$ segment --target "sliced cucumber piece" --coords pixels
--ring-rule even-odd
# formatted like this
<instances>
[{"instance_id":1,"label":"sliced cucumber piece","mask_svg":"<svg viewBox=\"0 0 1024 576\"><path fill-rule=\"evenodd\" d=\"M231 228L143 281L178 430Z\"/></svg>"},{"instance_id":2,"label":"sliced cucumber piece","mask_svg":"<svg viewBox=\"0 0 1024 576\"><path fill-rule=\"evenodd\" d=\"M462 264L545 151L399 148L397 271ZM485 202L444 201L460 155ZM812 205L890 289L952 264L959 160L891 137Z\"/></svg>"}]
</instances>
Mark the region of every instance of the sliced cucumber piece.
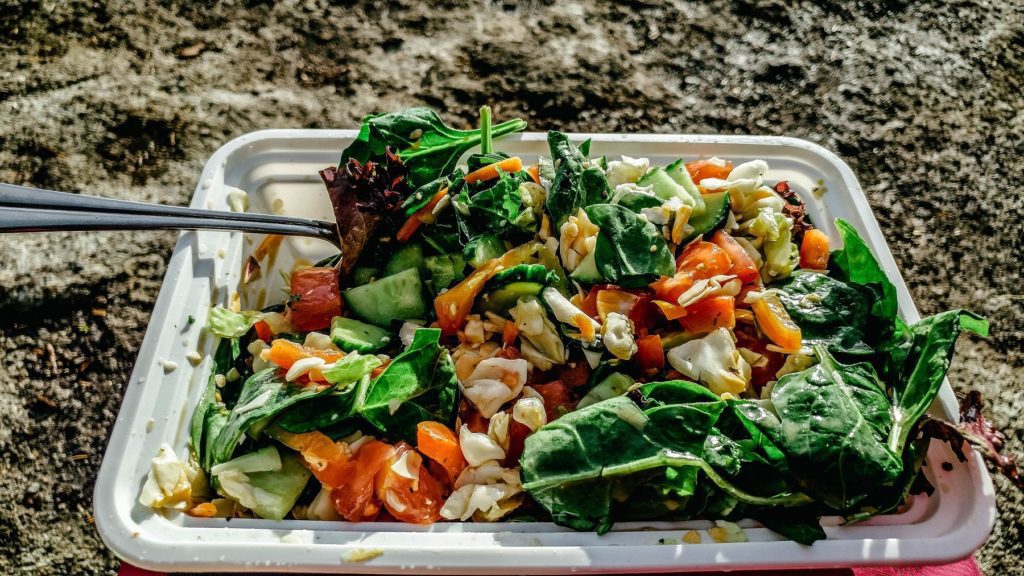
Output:
<instances>
[{"instance_id":1,"label":"sliced cucumber piece","mask_svg":"<svg viewBox=\"0 0 1024 576\"><path fill-rule=\"evenodd\" d=\"M473 268L478 268L488 261L501 256L505 253L505 248L504 244L497 236L490 234L485 234L469 241L465 246L463 254L466 259Z\"/></svg>"},{"instance_id":2,"label":"sliced cucumber piece","mask_svg":"<svg viewBox=\"0 0 1024 576\"><path fill-rule=\"evenodd\" d=\"M344 351L365 353L374 352L383 348L392 342L393 337L390 332L379 327L365 323L355 319L342 317L334 317L331 323L330 337L335 344Z\"/></svg>"},{"instance_id":3,"label":"sliced cucumber piece","mask_svg":"<svg viewBox=\"0 0 1024 576\"><path fill-rule=\"evenodd\" d=\"M694 202L691 218L703 213L705 209L703 198L699 190L693 181L689 173L686 169L684 161L681 159L672 163L665 168L666 173L677 183L684 188L689 195L693 198Z\"/></svg>"},{"instance_id":4,"label":"sliced cucumber piece","mask_svg":"<svg viewBox=\"0 0 1024 576\"><path fill-rule=\"evenodd\" d=\"M625 394L634 383L633 379L627 375L617 372L611 374L602 381L593 387L580 401L577 408L583 408L595 403Z\"/></svg>"},{"instance_id":5,"label":"sliced cucumber piece","mask_svg":"<svg viewBox=\"0 0 1024 576\"><path fill-rule=\"evenodd\" d=\"M422 293L422 285L417 268L408 270L344 291L343 295L346 305L358 318L376 325L386 327L394 320L421 319L427 315L427 306Z\"/></svg>"},{"instance_id":6,"label":"sliced cucumber piece","mask_svg":"<svg viewBox=\"0 0 1024 576\"><path fill-rule=\"evenodd\" d=\"M719 192L703 195L705 207L704 213L690 219L688 223L695 230L683 240L682 245L701 235L706 236L725 225L730 209L730 198L728 192Z\"/></svg>"},{"instance_id":7,"label":"sliced cucumber piece","mask_svg":"<svg viewBox=\"0 0 1024 576\"><path fill-rule=\"evenodd\" d=\"M523 282L509 283L483 295L477 303L481 311L502 314L516 305L519 299L537 298L546 286L537 282Z\"/></svg>"},{"instance_id":8,"label":"sliced cucumber piece","mask_svg":"<svg viewBox=\"0 0 1024 576\"><path fill-rule=\"evenodd\" d=\"M598 270L596 263L596 249L587 254L571 275L572 279L582 283L593 284L603 281L603 277Z\"/></svg>"},{"instance_id":9,"label":"sliced cucumber piece","mask_svg":"<svg viewBox=\"0 0 1024 576\"><path fill-rule=\"evenodd\" d=\"M687 190L673 179L664 168L657 167L650 170L639 179L636 184L639 186L651 186L656 196L664 200L670 200L674 198L679 198L683 203L692 207L695 203L694 198L689 194Z\"/></svg>"},{"instance_id":10,"label":"sliced cucumber piece","mask_svg":"<svg viewBox=\"0 0 1024 576\"><path fill-rule=\"evenodd\" d=\"M418 243L412 243L402 247L392 255L387 264L386 269L386 276L390 276L413 268L422 269L424 260L422 246Z\"/></svg>"},{"instance_id":11,"label":"sliced cucumber piece","mask_svg":"<svg viewBox=\"0 0 1024 576\"><path fill-rule=\"evenodd\" d=\"M464 278L465 260L461 254L441 254L443 255L431 256L424 259L424 268L429 275L432 291L436 295L456 282Z\"/></svg>"},{"instance_id":12,"label":"sliced cucumber piece","mask_svg":"<svg viewBox=\"0 0 1024 576\"><path fill-rule=\"evenodd\" d=\"M353 270L349 280L352 287L360 286L368 283L377 278L381 277L382 275L379 269L366 267L357 267Z\"/></svg>"}]
</instances>

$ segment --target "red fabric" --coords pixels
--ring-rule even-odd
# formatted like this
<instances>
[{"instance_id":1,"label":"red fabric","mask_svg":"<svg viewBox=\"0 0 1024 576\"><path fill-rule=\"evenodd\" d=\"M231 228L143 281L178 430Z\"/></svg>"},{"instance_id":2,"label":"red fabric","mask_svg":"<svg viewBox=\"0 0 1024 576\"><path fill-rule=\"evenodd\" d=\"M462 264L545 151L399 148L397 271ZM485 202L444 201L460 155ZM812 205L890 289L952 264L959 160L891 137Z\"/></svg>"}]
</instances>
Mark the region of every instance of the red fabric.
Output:
<instances>
[{"instance_id":1,"label":"red fabric","mask_svg":"<svg viewBox=\"0 0 1024 576\"><path fill-rule=\"evenodd\" d=\"M792 574L796 576L983 576L972 557L956 563L938 566L918 567L879 567L844 569L831 569L827 570L754 572L744 571L727 573L731 576L761 576L775 574ZM123 562L118 576L166 576L162 573L148 571L135 567ZM699 573L691 576L711 576L716 573Z\"/></svg>"}]
</instances>

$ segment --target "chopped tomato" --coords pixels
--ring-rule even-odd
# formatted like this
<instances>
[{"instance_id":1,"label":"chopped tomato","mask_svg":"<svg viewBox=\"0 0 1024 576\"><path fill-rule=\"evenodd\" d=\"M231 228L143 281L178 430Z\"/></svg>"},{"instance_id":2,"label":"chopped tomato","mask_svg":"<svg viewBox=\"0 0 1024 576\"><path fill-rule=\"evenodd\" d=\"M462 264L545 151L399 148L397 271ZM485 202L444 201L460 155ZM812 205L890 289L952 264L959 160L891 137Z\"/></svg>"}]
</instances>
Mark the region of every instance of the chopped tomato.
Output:
<instances>
[{"instance_id":1,"label":"chopped tomato","mask_svg":"<svg viewBox=\"0 0 1024 576\"><path fill-rule=\"evenodd\" d=\"M430 473L421 456L407 444L401 442L394 447L394 453L384 464L376 474L374 484L376 494L389 514L399 521L416 524L431 524L441 519L440 510L444 502L441 485ZM415 475L410 479L407 474ZM404 467L400 462L404 458Z\"/></svg>"},{"instance_id":2,"label":"chopped tomato","mask_svg":"<svg viewBox=\"0 0 1024 576\"><path fill-rule=\"evenodd\" d=\"M828 268L829 254L829 238L820 229L811 229L805 231L801 244L800 251L800 267L805 269L824 270Z\"/></svg>"},{"instance_id":3,"label":"chopped tomato","mask_svg":"<svg viewBox=\"0 0 1024 576\"><path fill-rule=\"evenodd\" d=\"M758 292L764 290L764 285L759 281L752 283L743 285L739 293L736 297L736 308L748 308L751 306L746 303L746 299L749 294L753 292Z\"/></svg>"},{"instance_id":4,"label":"chopped tomato","mask_svg":"<svg viewBox=\"0 0 1024 576\"><path fill-rule=\"evenodd\" d=\"M693 280L706 279L714 276L728 274L732 265L729 255L721 248L713 243L705 241L691 243L686 247L677 260L677 272L688 272Z\"/></svg>"},{"instance_id":5,"label":"chopped tomato","mask_svg":"<svg viewBox=\"0 0 1024 576\"><path fill-rule=\"evenodd\" d=\"M731 262L731 267L728 273L737 276L743 284L758 280L760 275L754 261L742 246L731 236L723 230L719 230L712 236L711 241L716 245L726 252Z\"/></svg>"},{"instance_id":6,"label":"chopped tomato","mask_svg":"<svg viewBox=\"0 0 1024 576\"><path fill-rule=\"evenodd\" d=\"M662 345L660 336L656 334L646 336L636 339L638 349L633 359L644 371L659 371L665 367L665 354Z\"/></svg>"},{"instance_id":7,"label":"chopped tomato","mask_svg":"<svg viewBox=\"0 0 1024 576\"><path fill-rule=\"evenodd\" d=\"M733 168L732 162L726 161L722 164L715 163L709 160L705 159L687 163L685 166L694 183L699 184L703 179L710 178L726 179Z\"/></svg>"},{"instance_id":8,"label":"chopped tomato","mask_svg":"<svg viewBox=\"0 0 1024 576\"><path fill-rule=\"evenodd\" d=\"M289 319L298 330L305 332L328 328L333 317L341 315L341 298L337 273L334 268L314 267L294 271L290 281L290 291L294 300L288 304Z\"/></svg>"},{"instance_id":9,"label":"chopped tomato","mask_svg":"<svg viewBox=\"0 0 1024 576\"><path fill-rule=\"evenodd\" d=\"M512 346L519 335L519 330L515 322L510 321L506 321L503 327L502 336L503 345L506 347Z\"/></svg>"},{"instance_id":10,"label":"chopped tomato","mask_svg":"<svg viewBox=\"0 0 1024 576\"><path fill-rule=\"evenodd\" d=\"M514 467L519 465L519 460L523 452L526 437L530 435L531 429L527 426L513 419L510 419L508 433L509 441L509 445L503 465L506 467Z\"/></svg>"},{"instance_id":11,"label":"chopped tomato","mask_svg":"<svg viewBox=\"0 0 1024 576\"><path fill-rule=\"evenodd\" d=\"M417 449L424 455L442 465L448 475L452 484L467 465L460 448L457 435L445 425L435 421L425 421L417 424Z\"/></svg>"},{"instance_id":12,"label":"chopped tomato","mask_svg":"<svg viewBox=\"0 0 1024 576\"><path fill-rule=\"evenodd\" d=\"M352 456L344 443L334 441L329 437L321 432L315 431L299 434L294 434L281 430L273 432L274 438L290 448L299 452L316 478L324 485L331 488L338 486L345 480L344 468Z\"/></svg>"},{"instance_id":13,"label":"chopped tomato","mask_svg":"<svg viewBox=\"0 0 1024 576\"><path fill-rule=\"evenodd\" d=\"M558 380L545 384L540 384L532 386L543 398L548 421L552 421L572 410L574 404L570 399L567 387L563 382Z\"/></svg>"},{"instance_id":14,"label":"chopped tomato","mask_svg":"<svg viewBox=\"0 0 1024 576\"><path fill-rule=\"evenodd\" d=\"M344 467L343 473L344 481L331 491L332 503L339 514L349 521L356 522L373 520L380 510L380 504L375 495L375 476L385 464L396 452L394 447L377 440L369 440L359 448L355 455Z\"/></svg>"},{"instance_id":15,"label":"chopped tomato","mask_svg":"<svg viewBox=\"0 0 1024 576\"><path fill-rule=\"evenodd\" d=\"M707 333L722 327L731 329L735 327L735 313L734 298L730 296L712 296L704 299L686 308L686 315L678 320L687 331L697 333Z\"/></svg>"},{"instance_id":16,"label":"chopped tomato","mask_svg":"<svg viewBox=\"0 0 1024 576\"><path fill-rule=\"evenodd\" d=\"M592 372L589 365L584 361L579 361L569 364L557 365L555 368L560 382L570 389L578 388L587 384Z\"/></svg>"},{"instance_id":17,"label":"chopped tomato","mask_svg":"<svg viewBox=\"0 0 1024 576\"><path fill-rule=\"evenodd\" d=\"M584 313L593 318L598 318L597 303L597 296L601 291L615 287L612 285L594 285L591 288L586 297L578 306Z\"/></svg>"},{"instance_id":18,"label":"chopped tomato","mask_svg":"<svg viewBox=\"0 0 1024 576\"><path fill-rule=\"evenodd\" d=\"M515 346L505 346L496 352L495 357L497 357L512 360L522 358L521 353L519 348Z\"/></svg>"},{"instance_id":19,"label":"chopped tomato","mask_svg":"<svg viewBox=\"0 0 1024 576\"><path fill-rule=\"evenodd\" d=\"M769 293L755 300L752 307L757 325L760 329L771 341L784 350L793 351L800 349L802 345L802 331L791 318L777 295L773 293Z\"/></svg>"},{"instance_id":20,"label":"chopped tomato","mask_svg":"<svg viewBox=\"0 0 1024 576\"><path fill-rule=\"evenodd\" d=\"M668 320L676 320L686 315L686 309L678 304L673 303L662 300L654 300L654 303L658 309L664 316Z\"/></svg>"},{"instance_id":21,"label":"chopped tomato","mask_svg":"<svg viewBox=\"0 0 1024 576\"><path fill-rule=\"evenodd\" d=\"M629 319L633 322L636 333L643 333L651 330L659 319L657 315L658 309L654 302L654 295L649 291L645 290L637 294L638 300L627 315Z\"/></svg>"},{"instance_id":22,"label":"chopped tomato","mask_svg":"<svg viewBox=\"0 0 1024 576\"><path fill-rule=\"evenodd\" d=\"M663 276L649 286L659 299L674 304L678 303L679 297L693 285L693 279L689 274L683 273L678 273L673 276Z\"/></svg>"},{"instance_id":23,"label":"chopped tomato","mask_svg":"<svg viewBox=\"0 0 1024 576\"><path fill-rule=\"evenodd\" d=\"M289 369L298 360L311 357L319 357L329 364L343 358L344 353L338 351L309 348L284 339L274 339L267 353L267 359L285 370ZM317 368L307 374L309 381L325 382L323 375Z\"/></svg>"},{"instance_id":24,"label":"chopped tomato","mask_svg":"<svg viewBox=\"0 0 1024 576\"><path fill-rule=\"evenodd\" d=\"M253 325L258 338L263 341L269 343L272 341L274 334L270 326L267 322L260 320Z\"/></svg>"}]
</instances>

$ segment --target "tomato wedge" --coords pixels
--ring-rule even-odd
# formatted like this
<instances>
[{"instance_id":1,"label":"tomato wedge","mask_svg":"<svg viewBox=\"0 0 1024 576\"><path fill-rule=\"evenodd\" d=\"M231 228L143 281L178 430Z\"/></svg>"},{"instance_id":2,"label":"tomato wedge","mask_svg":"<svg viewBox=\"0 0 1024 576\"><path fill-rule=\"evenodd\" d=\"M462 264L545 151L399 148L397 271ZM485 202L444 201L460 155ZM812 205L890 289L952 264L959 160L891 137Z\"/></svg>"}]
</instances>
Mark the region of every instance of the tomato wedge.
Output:
<instances>
[{"instance_id":1,"label":"tomato wedge","mask_svg":"<svg viewBox=\"0 0 1024 576\"><path fill-rule=\"evenodd\" d=\"M267 322L260 320L253 325L258 338L263 341L269 343L273 340L274 334L270 326Z\"/></svg>"},{"instance_id":2,"label":"tomato wedge","mask_svg":"<svg viewBox=\"0 0 1024 576\"><path fill-rule=\"evenodd\" d=\"M732 266L732 262L726 251L712 242L702 241L692 243L686 247L677 260L677 272L687 272L693 280L706 279L714 276L728 274Z\"/></svg>"},{"instance_id":3,"label":"tomato wedge","mask_svg":"<svg viewBox=\"0 0 1024 576\"><path fill-rule=\"evenodd\" d=\"M685 166L694 183L699 184L701 180L708 178L726 179L733 168L733 163L724 160L724 164L713 162L707 159L703 159L688 163Z\"/></svg>"},{"instance_id":4,"label":"tomato wedge","mask_svg":"<svg viewBox=\"0 0 1024 576\"><path fill-rule=\"evenodd\" d=\"M343 482L331 491L331 499L337 512L347 520L353 522L367 521L375 518L380 510L380 504L375 495L375 477L380 470L396 452L395 448L381 441L371 440L361 446L356 454L344 467L342 471Z\"/></svg>"},{"instance_id":5,"label":"tomato wedge","mask_svg":"<svg viewBox=\"0 0 1024 576\"><path fill-rule=\"evenodd\" d=\"M514 467L519 466L519 460L524 450L526 437L530 435L532 431L529 427L513 419L510 419L508 433L509 441L509 445L503 465L506 467Z\"/></svg>"},{"instance_id":6,"label":"tomato wedge","mask_svg":"<svg viewBox=\"0 0 1024 576\"><path fill-rule=\"evenodd\" d=\"M719 230L712 236L711 241L716 245L726 252L731 262L731 266L728 273L737 276L743 284L755 281L760 278L760 274L754 261L742 246L731 236L723 230Z\"/></svg>"},{"instance_id":7,"label":"tomato wedge","mask_svg":"<svg viewBox=\"0 0 1024 576\"><path fill-rule=\"evenodd\" d=\"M395 446L394 453L384 464L376 474L374 485L376 494L389 514L399 521L416 524L431 524L441 519L440 511L444 501L441 485L430 473L421 456L407 444L401 442ZM409 478L406 474L413 474L415 478Z\"/></svg>"},{"instance_id":8,"label":"tomato wedge","mask_svg":"<svg viewBox=\"0 0 1024 576\"><path fill-rule=\"evenodd\" d=\"M660 335L654 334L636 339L638 349L633 359L639 366L643 370L659 371L665 367L665 353L662 346Z\"/></svg>"},{"instance_id":9,"label":"tomato wedge","mask_svg":"<svg viewBox=\"0 0 1024 576\"><path fill-rule=\"evenodd\" d=\"M431 421L425 421L417 424L417 449L425 456L439 463L446 471L450 481L454 482L467 465L458 442L458 438L454 432L442 423Z\"/></svg>"},{"instance_id":10,"label":"tomato wedge","mask_svg":"<svg viewBox=\"0 0 1024 576\"><path fill-rule=\"evenodd\" d=\"M566 387L570 389L574 389L586 385L590 378L592 371L589 365L584 361L578 361L571 364L564 364L555 366L559 381Z\"/></svg>"},{"instance_id":11,"label":"tomato wedge","mask_svg":"<svg viewBox=\"0 0 1024 576\"><path fill-rule=\"evenodd\" d=\"M305 332L323 329L329 326L332 318L341 314L341 297L337 272L333 268L313 267L294 271L291 276L290 291L294 300L288 304L289 319L298 330Z\"/></svg>"},{"instance_id":12,"label":"tomato wedge","mask_svg":"<svg viewBox=\"0 0 1024 576\"><path fill-rule=\"evenodd\" d=\"M688 273L678 273L673 276L663 276L649 286L654 291L657 298L670 304L677 304L680 296L693 285L693 279Z\"/></svg>"},{"instance_id":13,"label":"tomato wedge","mask_svg":"<svg viewBox=\"0 0 1024 576\"><path fill-rule=\"evenodd\" d=\"M736 323L735 314L735 302L733 296L712 296L704 299L686 308L686 315L678 320L687 331L697 333L708 333L722 327L733 329Z\"/></svg>"}]
</instances>

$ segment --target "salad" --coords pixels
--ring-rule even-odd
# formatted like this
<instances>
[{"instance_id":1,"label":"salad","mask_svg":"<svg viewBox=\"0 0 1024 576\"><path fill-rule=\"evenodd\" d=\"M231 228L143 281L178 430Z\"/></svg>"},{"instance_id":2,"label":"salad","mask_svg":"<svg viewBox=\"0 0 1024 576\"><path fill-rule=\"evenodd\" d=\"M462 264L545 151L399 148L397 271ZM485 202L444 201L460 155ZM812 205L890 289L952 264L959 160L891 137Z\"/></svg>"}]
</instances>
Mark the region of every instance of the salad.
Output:
<instances>
[{"instance_id":1,"label":"salad","mask_svg":"<svg viewBox=\"0 0 1024 576\"><path fill-rule=\"evenodd\" d=\"M908 325L897 316L896 290L854 227L838 219L839 250L808 218L802 200L786 182L768 181L769 166L761 159L735 165L726 158L683 159L658 167L645 158L616 157L554 130L548 133L549 155L532 164L494 148L496 137L526 128L520 119L493 125L486 106L478 130L453 130L428 108L365 117L358 138L342 153L340 166L321 171L344 242L341 254L288 274L289 290L280 303L260 311L218 306L209 311L208 330L220 338L209 383L191 419L189 456L181 460L166 444L153 461L139 501L148 507L182 510L193 516L429 523L448 521L549 521L575 529L607 532L616 521L752 518L788 538L808 544L825 537L818 518L837 515L851 522L898 510L910 495L933 490L921 468L931 438L943 438L959 452L967 438L998 459L999 442L976 408L959 428L926 415L942 383L961 330L987 335L987 321L969 312L954 309ZM279 240L270 237L246 265L246 278Z\"/></svg>"}]
</instances>

